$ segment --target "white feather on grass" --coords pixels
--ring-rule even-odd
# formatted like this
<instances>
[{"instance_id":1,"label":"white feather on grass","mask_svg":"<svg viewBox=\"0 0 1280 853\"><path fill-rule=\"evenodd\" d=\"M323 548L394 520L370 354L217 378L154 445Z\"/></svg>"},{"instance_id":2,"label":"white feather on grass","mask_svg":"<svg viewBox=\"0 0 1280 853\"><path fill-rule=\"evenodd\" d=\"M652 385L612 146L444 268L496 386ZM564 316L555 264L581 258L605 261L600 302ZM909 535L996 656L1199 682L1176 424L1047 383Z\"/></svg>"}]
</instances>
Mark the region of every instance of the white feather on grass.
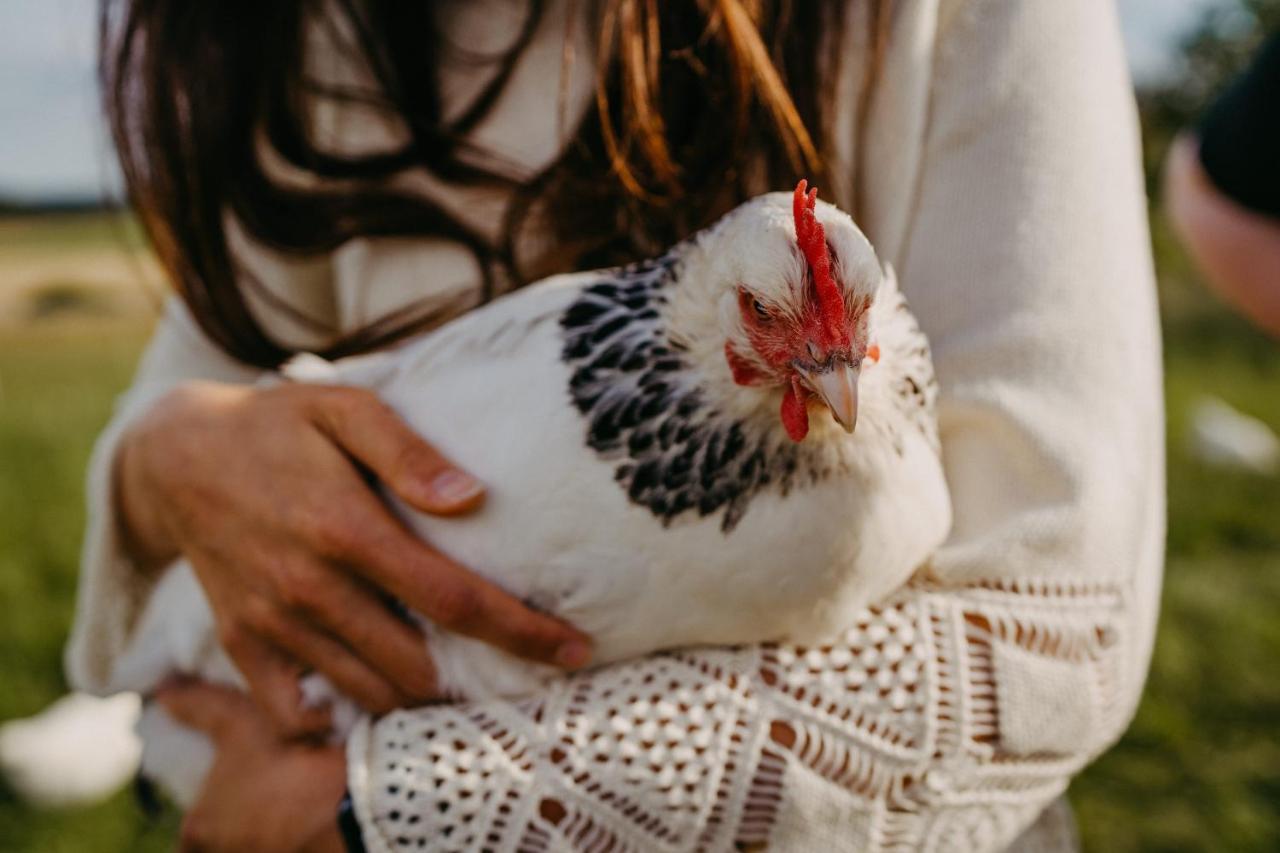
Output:
<instances>
[{"instance_id":1,"label":"white feather on grass","mask_svg":"<svg viewBox=\"0 0 1280 853\"><path fill-rule=\"evenodd\" d=\"M1192 453L1204 462L1219 467L1245 470L1264 475L1273 475L1280 471L1280 439L1267 424L1258 419L1240 412L1218 398L1204 396L1194 406L1191 417L1190 441Z\"/></svg>"},{"instance_id":2,"label":"white feather on grass","mask_svg":"<svg viewBox=\"0 0 1280 853\"><path fill-rule=\"evenodd\" d=\"M28 804L42 808L61 808L92 805L113 795L133 778L138 769L142 744L134 729L142 706L136 693L122 693L105 699L82 693L72 693L63 697L35 716L9 721L0 726L0 770L11 789Z\"/></svg>"}]
</instances>

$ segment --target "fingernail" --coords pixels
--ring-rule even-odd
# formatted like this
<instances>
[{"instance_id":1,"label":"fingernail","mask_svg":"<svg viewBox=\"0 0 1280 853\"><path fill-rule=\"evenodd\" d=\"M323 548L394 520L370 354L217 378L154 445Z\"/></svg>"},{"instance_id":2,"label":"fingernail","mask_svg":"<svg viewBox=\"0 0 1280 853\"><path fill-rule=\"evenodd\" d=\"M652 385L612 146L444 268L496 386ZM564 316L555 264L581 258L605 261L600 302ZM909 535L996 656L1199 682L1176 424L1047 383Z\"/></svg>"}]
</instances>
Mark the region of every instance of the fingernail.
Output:
<instances>
[{"instance_id":1,"label":"fingernail","mask_svg":"<svg viewBox=\"0 0 1280 853\"><path fill-rule=\"evenodd\" d=\"M591 649L587 644L580 641L571 641L559 647L555 657L556 663L561 667L569 669L579 669L586 666L590 662L591 656Z\"/></svg>"},{"instance_id":2,"label":"fingernail","mask_svg":"<svg viewBox=\"0 0 1280 853\"><path fill-rule=\"evenodd\" d=\"M433 495L439 500L449 504L458 504L473 499L483 492L483 487L475 478L455 469L447 469L436 476L431 482L429 488Z\"/></svg>"}]
</instances>

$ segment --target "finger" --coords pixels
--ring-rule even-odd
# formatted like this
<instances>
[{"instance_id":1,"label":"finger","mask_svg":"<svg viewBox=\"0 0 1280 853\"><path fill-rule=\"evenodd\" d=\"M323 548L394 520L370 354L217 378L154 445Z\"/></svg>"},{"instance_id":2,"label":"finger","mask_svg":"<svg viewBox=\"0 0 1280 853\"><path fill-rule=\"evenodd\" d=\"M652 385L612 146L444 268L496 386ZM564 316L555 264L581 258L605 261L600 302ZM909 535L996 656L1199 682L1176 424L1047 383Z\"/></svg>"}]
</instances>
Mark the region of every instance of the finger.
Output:
<instances>
[{"instance_id":1,"label":"finger","mask_svg":"<svg viewBox=\"0 0 1280 853\"><path fill-rule=\"evenodd\" d=\"M363 521L367 533L365 551L358 556L358 565L368 571L376 584L440 626L483 641L523 658L571 669L583 668L591 658L590 638L563 622L532 610L494 584L454 562L422 542L384 512L371 513Z\"/></svg>"},{"instance_id":2,"label":"finger","mask_svg":"<svg viewBox=\"0 0 1280 853\"><path fill-rule=\"evenodd\" d=\"M315 408L317 425L338 444L406 502L426 513L436 515L455 515L474 510L484 501L484 488L478 480L452 463L409 428L394 411L369 391L358 389L332 389Z\"/></svg>"},{"instance_id":3,"label":"finger","mask_svg":"<svg viewBox=\"0 0 1280 853\"><path fill-rule=\"evenodd\" d=\"M304 705L299 683L303 671L301 665L252 630L246 629L223 633L222 645L248 683L253 700L260 710L265 713L278 733L285 737L303 737L324 735L331 729L330 715L327 708L309 708Z\"/></svg>"},{"instance_id":4,"label":"finger","mask_svg":"<svg viewBox=\"0 0 1280 853\"><path fill-rule=\"evenodd\" d=\"M246 715L254 712L252 703L241 691L192 679L174 679L163 684L156 690L154 697L174 719L186 726L202 731L216 741L221 740L232 726Z\"/></svg>"},{"instance_id":5,"label":"finger","mask_svg":"<svg viewBox=\"0 0 1280 853\"><path fill-rule=\"evenodd\" d=\"M302 621L285 618L267 637L295 658L307 664L326 677L342 693L370 713L381 714L413 704L413 697L400 690L340 642L312 628Z\"/></svg>"},{"instance_id":6,"label":"finger","mask_svg":"<svg viewBox=\"0 0 1280 853\"><path fill-rule=\"evenodd\" d=\"M436 672L421 632L401 618L369 587L344 570L326 566L324 582L303 585L301 589L293 590L290 602L295 608L322 626L356 656L367 664L408 698L423 702L437 698Z\"/></svg>"}]
</instances>

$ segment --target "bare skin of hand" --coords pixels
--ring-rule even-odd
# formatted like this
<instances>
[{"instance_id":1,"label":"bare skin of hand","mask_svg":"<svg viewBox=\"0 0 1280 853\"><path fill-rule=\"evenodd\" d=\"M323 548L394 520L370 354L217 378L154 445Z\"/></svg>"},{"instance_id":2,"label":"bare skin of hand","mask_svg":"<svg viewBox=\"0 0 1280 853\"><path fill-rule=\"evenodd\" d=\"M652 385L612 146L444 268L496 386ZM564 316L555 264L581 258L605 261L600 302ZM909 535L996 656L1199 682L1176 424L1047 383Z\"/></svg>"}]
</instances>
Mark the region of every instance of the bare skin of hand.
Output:
<instances>
[{"instance_id":1,"label":"bare skin of hand","mask_svg":"<svg viewBox=\"0 0 1280 853\"><path fill-rule=\"evenodd\" d=\"M418 539L391 512L369 482L375 478L416 510L444 517L473 511L483 502L483 487L424 442L370 391L300 384L266 388L192 382L163 397L123 439L117 459L116 485L125 539L140 562L157 570L181 554L190 560L211 604L222 644L247 681L254 699L286 736L327 729L327 711L301 707L298 677L305 668L318 671L365 709L377 713L435 698L434 672L421 633L395 614L386 602L389 595L445 628L469 635L529 659L575 669L589 662L590 640L562 622L536 612Z\"/></svg>"},{"instance_id":2,"label":"bare skin of hand","mask_svg":"<svg viewBox=\"0 0 1280 853\"><path fill-rule=\"evenodd\" d=\"M197 800L184 817L178 849L187 853L339 853L345 849L337 828L337 810L346 782L345 758L340 748L277 738L269 721L242 692L195 682L179 682L160 688L155 697L176 720L209 736L215 747L215 760Z\"/></svg>"}]
</instances>

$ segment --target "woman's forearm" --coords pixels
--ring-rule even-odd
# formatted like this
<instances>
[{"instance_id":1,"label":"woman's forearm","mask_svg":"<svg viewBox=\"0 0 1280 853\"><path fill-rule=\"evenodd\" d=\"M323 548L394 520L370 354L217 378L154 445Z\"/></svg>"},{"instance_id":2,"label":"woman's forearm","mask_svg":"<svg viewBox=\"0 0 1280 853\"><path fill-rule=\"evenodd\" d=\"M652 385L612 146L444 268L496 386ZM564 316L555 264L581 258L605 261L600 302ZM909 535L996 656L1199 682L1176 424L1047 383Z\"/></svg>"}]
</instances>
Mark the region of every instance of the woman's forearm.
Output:
<instances>
[{"instance_id":1,"label":"woman's forearm","mask_svg":"<svg viewBox=\"0 0 1280 853\"><path fill-rule=\"evenodd\" d=\"M808 850L911 848L954 837L968 850L1001 850L1064 789L1071 775L1115 738L1125 722L1114 710L1128 701L1122 674L1129 651L1124 596L1118 587L1029 580L952 589L908 588L884 606L868 609L836 643L825 649L765 646L734 650L699 650L663 655L583 674L527 702L498 701L400 711L357 729L348 748L349 786L370 853L418 850L417 841L488 839L495 847L638 850L734 849L735 845ZM892 845L882 835L892 825Z\"/></svg>"}]
</instances>

